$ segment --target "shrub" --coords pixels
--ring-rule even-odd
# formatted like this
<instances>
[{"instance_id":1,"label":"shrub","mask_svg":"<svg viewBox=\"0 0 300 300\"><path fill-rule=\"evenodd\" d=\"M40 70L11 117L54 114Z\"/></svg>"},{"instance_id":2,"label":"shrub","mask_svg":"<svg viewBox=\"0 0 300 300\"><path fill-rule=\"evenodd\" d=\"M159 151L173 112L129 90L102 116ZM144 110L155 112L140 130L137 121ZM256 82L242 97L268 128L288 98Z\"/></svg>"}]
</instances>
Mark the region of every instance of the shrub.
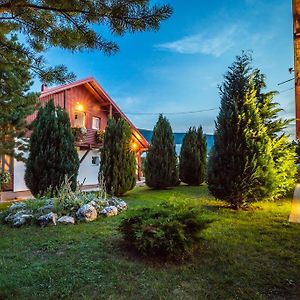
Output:
<instances>
[{"instance_id":1,"label":"shrub","mask_svg":"<svg viewBox=\"0 0 300 300\"><path fill-rule=\"evenodd\" d=\"M9 183L11 179L10 174L11 173L5 172L0 171L0 193L2 189L6 184L8 184Z\"/></svg>"},{"instance_id":2,"label":"shrub","mask_svg":"<svg viewBox=\"0 0 300 300\"><path fill-rule=\"evenodd\" d=\"M130 145L132 135L130 125L123 119L116 120L114 119L110 119L104 134L104 143L101 152L101 163L99 172L104 178L106 189L109 194L117 196L125 194L128 191L134 188L136 181L136 166L135 153L131 150Z\"/></svg>"},{"instance_id":3,"label":"shrub","mask_svg":"<svg viewBox=\"0 0 300 300\"><path fill-rule=\"evenodd\" d=\"M154 128L150 146L147 155L145 165L145 170L146 183L148 187L159 189L163 189L169 187L176 186L179 182L178 172L177 159L175 148L174 138L171 125L167 119L160 114L159 118Z\"/></svg>"},{"instance_id":4,"label":"shrub","mask_svg":"<svg viewBox=\"0 0 300 300\"><path fill-rule=\"evenodd\" d=\"M203 133L201 125L198 129L194 127L189 128L189 131L184 136L180 154L179 175L181 181L189 185L196 186L201 184L205 181L206 173L206 156L207 148L206 137Z\"/></svg>"},{"instance_id":5,"label":"shrub","mask_svg":"<svg viewBox=\"0 0 300 300\"><path fill-rule=\"evenodd\" d=\"M54 195L58 187L60 187L66 176L72 180L72 189L75 189L77 184L77 177L79 166L79 161L78 154L75 148L74 139L72 132L68 115L63 109L55 107L53 100L50 100L45 106L40 108L37 117L33 123L33 130L31 135L29 148L30 152L26 165L25 180L26 184L34 196L40 195L41 196L50 191L51 196Z\"/></svg>"},{"instance_id":6,"label":"shrub","mask_svg":"<svg viewBox=\"0 0 300 300\"><path fill-rule=\"evenodd\" d=\"M123 219L119 228L124 237L125 242L140 254L144 256L161 257L173 260L182 260L192 255L192 254L199 244L201 232L207 227L211 220L203 216L197 208L185 207L167 203L161 203L156 209L144 208L135 210L130 217Z\"/></svg>"}]
</instances>

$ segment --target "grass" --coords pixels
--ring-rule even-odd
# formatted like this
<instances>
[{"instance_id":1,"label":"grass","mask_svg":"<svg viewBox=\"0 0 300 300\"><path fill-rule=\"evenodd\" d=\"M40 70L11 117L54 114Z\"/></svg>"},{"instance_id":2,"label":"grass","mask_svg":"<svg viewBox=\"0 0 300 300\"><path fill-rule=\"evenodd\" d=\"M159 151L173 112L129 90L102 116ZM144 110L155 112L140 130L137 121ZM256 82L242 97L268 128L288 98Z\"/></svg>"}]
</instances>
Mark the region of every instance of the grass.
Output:
<instances>
[{"instance_id":1,"label":"grass","mask_svg":"<svg viewBox=\"0 0 300 300\"><path fill-rule=\"evenodd\" d=\"M44 228L30 227L15 229L0 225L0 299L54 299L58 298L77 299L299 299L300 291L300 225L287 223L291 207L291 200L287 199L275 202L264 202L255 204L255 209L247 211L234 211L226 208L225 204L212 198L205 187L192 187L180 186L171 190L155 191L144 188L137 188L123 198L129 203L129 214L131 208L143 206L151 207L161 201L175 198L194 203L203 207L205 213L216 219L203 234L204 239L199 252L192 260L180 265L164 262L155 262L139 258L123 249L120 242L121 238L117 228L124 214L110 219L102 218L92 223L66 227L61 226Z\"/></svg>"}]
</instances>

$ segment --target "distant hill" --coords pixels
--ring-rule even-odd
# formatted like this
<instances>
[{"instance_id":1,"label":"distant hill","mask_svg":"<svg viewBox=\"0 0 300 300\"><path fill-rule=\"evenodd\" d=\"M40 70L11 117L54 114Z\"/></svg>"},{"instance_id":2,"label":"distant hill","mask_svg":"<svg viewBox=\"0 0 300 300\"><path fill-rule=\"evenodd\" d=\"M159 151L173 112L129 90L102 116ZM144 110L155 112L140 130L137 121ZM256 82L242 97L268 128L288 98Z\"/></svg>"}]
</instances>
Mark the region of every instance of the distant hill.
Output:
<instances>
[{"instance_id":1,"label":"distant hill","mask_svg":"<svg viewBox=\"0 0 300 300\"><path fill-rule=\"evenodd\" d=\"M174 137L176 146L176 150L177 154L179 154L181 146L185 133L174 133ZM145 138L149 143L151 143L151 139L152 137L153 131L144 129L138 129L139 131ZM214 143L214 136L212 135L206 135L207 137L207 151L209 152L211 149Z\"/></svg>"}]
</instances>

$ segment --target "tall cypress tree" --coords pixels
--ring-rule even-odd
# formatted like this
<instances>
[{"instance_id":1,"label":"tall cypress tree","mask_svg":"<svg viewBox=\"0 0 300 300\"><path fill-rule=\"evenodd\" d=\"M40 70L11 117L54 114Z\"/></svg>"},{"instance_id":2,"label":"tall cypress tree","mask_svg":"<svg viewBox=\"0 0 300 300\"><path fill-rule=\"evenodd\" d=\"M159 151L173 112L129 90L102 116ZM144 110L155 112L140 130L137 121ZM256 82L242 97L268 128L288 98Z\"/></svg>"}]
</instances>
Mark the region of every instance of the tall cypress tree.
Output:
<instances>
[{"instance_id":1,"label":"tall cypress tree","mask_svg":"<svg viewBox=\"0 0 300 300\"><path fill-rule=\"evenodd\" d=\"M147 156L145 164L145 170L146 184L150 187L159 189L169 187L175 186L179 181L178 175L177 158L175 149L174 138L171 126L168 120L161 114L154 128L150 147Z\"/></svg>"},{"instance_id":2,"label":"tall cypress tree","mask_svg":"<svg viewBox=\"0 0 300 300\"><path fill-rule=\"evenodd\" d=\"M194 127L189 129L184 137L180 154L179 175L181 181L193 186L199 185L203 183L205 179L206 169L206 138L202 130L201 125L198 130Z\"/></svg>"},{"instance_id":3,"label":"tall cypress tree","mask_svg":"<svg viewBox=\"0 0 300 300\"><path fill-rule=\"evenodd\" d=\"M251 69L251 56L244 54L238 56L224 77L224 82L220 88L221 104L219 115L216 122L215 143L210 155L209 165L208 180L209 188L213 195L230 203L231 207L238 208L250 202L264 198L273 195L275 174L274 171L274 162L272 156L272 143L258 108L257 101L258 90L255 86Z\"/></svg>"},{"instance_id":4,"label":"tall cypress tree","mask_svg":"<svg viewBox=\"0 0 300 300\"><path fill-rule=\"evenodd\" d=\"M136 164L135 155L130 146L132 135L129 124L123 119L116 120L114 119L110 119L104 135L104 144L101 153L101 161L100 172L102 172L108 193L118 196L124 194L128 191L134 188L136 181Z\"/></svg>"},{"instance_id":5,"label":"tall cypress tree","mask_svg":"<svg viewBox=\"0 0 300 300\"><path fill-rule=\"evenodd\" d=\"M285 132L285 130L292 120L284 119L279 116L279 113L283 111L280 107L278 103L274 102L274 96L278 93L274 91L264 93L263 91L266 87L265 76L257 69L253 71L254 79L254 83L258 91L257 103L261 117L267 128L267 133L272 141L272 154L275 166L276 178L276 183L274 191L273 190L274 197L278 197L285 196L289 193L294 190L296 178L297 168L295 163L296 159L295 147L290 144L289 137Z\"/></svg>"},{"instance_id":6,"label":"tall cypress tree","mask_svg":"<svg viewBox=\"0 0 300 300\"><path fill-rule=\"evenodd\" d=\"M73 189L76 188L78 170L79 168L79 161L78 154L75 148L74 139L72 132L68 115L62 108L55 108L53 100L50 100L45 106L40 108L36 119L33 123L33 129L30 141L30 150L28 159L26 163L25 181L27 186L31 191L33 195L43 195L50 189L51 193L55 194L57 188L59 188L67 176L71 180Z\"/></svg>"}]
</instances>

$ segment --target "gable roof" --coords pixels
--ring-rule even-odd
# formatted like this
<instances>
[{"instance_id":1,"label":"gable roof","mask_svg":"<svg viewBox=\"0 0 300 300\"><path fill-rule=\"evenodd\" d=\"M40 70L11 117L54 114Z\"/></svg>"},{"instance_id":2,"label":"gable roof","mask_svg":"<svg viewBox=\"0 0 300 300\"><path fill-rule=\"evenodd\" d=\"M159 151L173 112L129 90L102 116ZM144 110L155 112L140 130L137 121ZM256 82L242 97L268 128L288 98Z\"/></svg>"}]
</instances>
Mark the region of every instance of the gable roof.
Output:
<instances>
[{"instance_id":1,"label":"gable roof","mask_svg":"<svg viewBox=\"0 0 300 300\"><path fill-rule=\"evenodd\" d=\"M146 149L150 146L145 138L133 124L112 99L104 90L98 82L92 77L88 77L88 78L83 79L73 82L69 84L62 85L52 88L48 88L45 90L41 92L40 98L41 98L55 94L69 89L83 85L89 85L96 92L100 99L108 104L112 105L112 109L114 110L114 114L118 115L127 121L131 127L133 132L133 134L137 140L141 143L144 148Z\"/></svg>"}]
</instances>

